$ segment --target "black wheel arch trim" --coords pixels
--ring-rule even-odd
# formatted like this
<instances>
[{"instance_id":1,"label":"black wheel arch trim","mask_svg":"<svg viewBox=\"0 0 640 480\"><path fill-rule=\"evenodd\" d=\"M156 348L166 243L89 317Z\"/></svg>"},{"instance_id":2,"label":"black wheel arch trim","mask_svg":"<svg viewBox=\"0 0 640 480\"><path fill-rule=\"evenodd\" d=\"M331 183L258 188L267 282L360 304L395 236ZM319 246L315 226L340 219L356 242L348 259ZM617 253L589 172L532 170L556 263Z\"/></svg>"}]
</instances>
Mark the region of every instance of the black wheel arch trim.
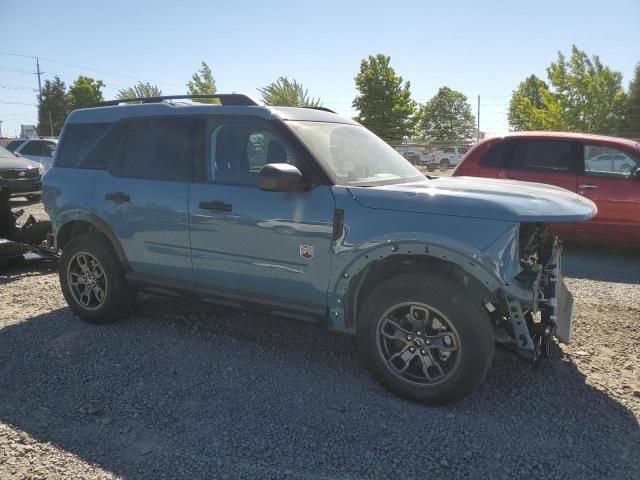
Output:
<instances>
[{"instance_id":1,"label":"black wheel arch trim","mask_svg":"<svg viewBox=\"0 0 640 480\"><path fill-rule=\"evenodd\" d=\"M56 238L56 245L60 248L59 242L60 232L68 225L75 222L87 224L93 232L103 234L107 239L113 248L121 264L125 270L130 271L131 267L123 248L113 231L106 222L94 214L90 214L89 216L82 219L73 220L62 225L58 231L58 238ZM64 243L68 243L73 237L71 237Z\"/></svg>"}]
</instances>

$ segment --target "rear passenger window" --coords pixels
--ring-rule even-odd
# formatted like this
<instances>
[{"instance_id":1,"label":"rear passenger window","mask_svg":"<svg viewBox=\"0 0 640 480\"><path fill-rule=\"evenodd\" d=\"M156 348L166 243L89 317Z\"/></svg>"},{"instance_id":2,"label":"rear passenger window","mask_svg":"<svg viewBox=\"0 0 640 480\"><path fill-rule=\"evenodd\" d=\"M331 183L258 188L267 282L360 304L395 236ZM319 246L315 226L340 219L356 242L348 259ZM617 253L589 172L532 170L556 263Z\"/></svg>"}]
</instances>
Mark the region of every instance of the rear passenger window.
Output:
<instances>
[{"instance_id":1,"label":"rear passenger window","mask_svg":"<svg viewBox=\"0 0 640 480\"><path fill-rule=\"evenodd\" d=\"M574 142L549 140L520 140L517 145L509 163L514 168L535 171L546 171L558 173L568 172L574 170L575 147Z\"/></svg>"},{"instance_id":2,"label":"rear passenger window","mask_svg":"<svg viewBox=\"0 0 640 480\"><path fill-rule=\"evenodd\" d=\"M174 181L190 181L193 177L197 136L197 119L175 117L173 118L153 118L133 120L126 128L126 138L120 148L111 168L114 175L125 177Z\"/></svg>"},{"instance_id":3,"label":"rear passenger window","mask_svg":"<svg viewBox=\"0 0 640 480\"><path fill-rule=\"evenodd\" d=\"M70 124L65 127L56 161L54 165L58 167L89 169L107 169L107 162L94 162L87 158L87 154L96 144L107 131L111 125L107 123L93 123L91 124Z\"/></svg>"},{"instance_id":4,"label":"rear passenger window","mask_svg":"<svg viewBox=\"0 0 640 480\"><path fill-rule=\"evenodd\" d=\"M504 141L493 145L489 149L483 156L480 161L480 166L487 168L492 168L499 169L506 168L509 156L514 147L514 142L510 141Z\"/></svg>"}]
</instances>

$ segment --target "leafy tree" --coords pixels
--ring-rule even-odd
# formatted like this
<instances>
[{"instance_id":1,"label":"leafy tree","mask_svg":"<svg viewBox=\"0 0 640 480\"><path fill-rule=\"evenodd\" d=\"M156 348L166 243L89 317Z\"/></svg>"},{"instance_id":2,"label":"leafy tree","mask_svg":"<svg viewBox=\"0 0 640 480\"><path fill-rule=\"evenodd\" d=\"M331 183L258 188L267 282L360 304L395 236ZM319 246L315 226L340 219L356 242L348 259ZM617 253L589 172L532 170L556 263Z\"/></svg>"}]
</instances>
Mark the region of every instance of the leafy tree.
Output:
<instances>
[{"instance_id":1,"label":"leafy tree","mask_svg":"<svg viewBox=\"0 0 640 480\"><path fill-rule=\"evenodd\" d=\"M81 108L84 108L96 103L104 100L104 98L101 90L105 85L103 81L80 75L76 81L72 84L67 93L66 99L68 110L70 111Z\"/></svg>"},{"instance_id":2,"label":"leafy tree","mask_svg":"<svg viewBox=\"0 0 640 480\"><path fill-rule=\"evenodd\" d=\"M117 94L118 99L136 98L153 97L162 95L160 88L147 82L139 82L132 87L119 90Z\"/></svg>"},{"instance_id":3,"label":"leafy tree","mask_svg":"<svg viewBox=\"0 0 640 480\"><path fill-rule=\"evenodd\" d=\"M192 75L192 79L187 84L189 94L195 95L199 94L214 95L217 90L212 72L210 68L206 62L202 61L200 70ZM217 99L198 99L199 102L204 103L217 103Z\"/></svg>"},{"instance_id":4,"label":"leafy tree","mask_svg":"<svg viewBox=\"0 0 640 480\"><path fill-rule=\"evenodd\" d=\"M546 94L549 90L547 84L535 75L531 75L523 81L513 93L510 101L508 113L508 121L511 128L516 131L527 130L531 130L531 124L533 120L535 110L544 110L547 104L545 102Z\"/></svg>"},{"instance_id":5,"label":"leafy tree","mask_svg":"<svg viewBox=\"0 0 640 480\"><path fill-rule=\"evenodd\" d=\"M416 109L416 102L411 99L410 86L410 81L403 82L403 78L396 74L395 70L390 66L390 57L382 54L377 54L361 61L359 74L354 78L359 94L353 101L352 106L358 110L358 115L354 119L388 142L398 142L405 136L410 134L414 124L414 116Z\"/></svg>"},{"instance_id":6,"label":"leafy tree","mask_svg":"<svg viewBox=\"0 0 640 480\"><path fill-rule=\"evenodd\" d=\"M322 106L321 100L309 97L306 89L294 79L290 81L287 77L279 77L276 82L273 82L258 90L261 93L263 101L266 105L279 106L308 107Z\"/></svg>"},{"instance_id":7,"label":"leafy tree","mask_svg":"<svg viewBox=\"0 0 640 480\"><path fill-rule=\"evenodd\" d=\"M622 82L622 74L602 65L598 56L588 57L586 53L580 50L574 44L569 60L559 51L557 62L553 62L547 69L548 78L569 130L585 132L609 134L614 133L621 120L621 113L625 98Z\"/></svg>"},{"instance_id":8,"label":"leafy tree","mask_svg":"<svg viewBox=\"0 0 640 480\"><path fill-rule=\"evenodd\" d=\"M421 107L418 115L417 136L435 144L453 144L472 140L476 133L475 118L466 96L460 92L445 86L440 88L436 95Z\"/></svg>"},{"instance_id":9,"label":"leafy tree","mask_svg":"<svg viewBox=\"0 0 640 480\"><path fill-rule=\"evenodd\" d=\"M38 132L43 135L49 135L58 136L61 130L67 114L67 106L65 93L66 87L65 83L57 76L52 80L46 80L42 91L42 95L39 99L38 112Z\"/></svg>"},{"instance_id":10,"label":"leafy tree","mask_svg":"<svg viewBox=\"0 0 640 480\"><path fill-rule=\"evenodd\" d=\"M640 139L640 63L637 63L635 69L634 77L629 85L623 110L623 117L619 131L620 136L636 139Z\"/></svg>"}]
</instances>

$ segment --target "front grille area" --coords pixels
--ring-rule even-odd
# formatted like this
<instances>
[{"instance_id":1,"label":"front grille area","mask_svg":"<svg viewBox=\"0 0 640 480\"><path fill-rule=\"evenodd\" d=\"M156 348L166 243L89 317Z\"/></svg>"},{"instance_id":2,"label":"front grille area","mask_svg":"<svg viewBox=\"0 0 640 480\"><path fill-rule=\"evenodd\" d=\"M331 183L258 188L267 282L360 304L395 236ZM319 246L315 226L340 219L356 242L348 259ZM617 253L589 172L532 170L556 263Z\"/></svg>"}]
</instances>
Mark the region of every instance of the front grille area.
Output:
<instances>
[{"instance_id":1,"label":"front grille area","mask_svg":"<svg viewBox=\"0 0 640 480\"><path fill-rule=\"evenodd\" d=\"M7 180L34 179L39 177L39 170L36 168L32 169L0 169L0 178Z\"/></svg>"}]
</instances>

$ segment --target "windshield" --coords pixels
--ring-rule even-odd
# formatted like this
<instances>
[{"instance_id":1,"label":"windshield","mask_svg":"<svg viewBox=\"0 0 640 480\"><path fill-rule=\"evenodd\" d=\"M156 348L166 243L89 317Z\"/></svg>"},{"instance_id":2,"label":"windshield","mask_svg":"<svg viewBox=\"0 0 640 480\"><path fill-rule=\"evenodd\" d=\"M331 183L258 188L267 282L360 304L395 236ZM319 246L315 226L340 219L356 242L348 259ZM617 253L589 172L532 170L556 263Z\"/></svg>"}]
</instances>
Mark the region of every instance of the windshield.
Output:
<instances>
[{"instance_id":1,"label":"windshield","mask_svg":"<svg viewBox=\"0 0 640 480\"><path fill-rule=\"evenodd\" d=\"M16 158L16 156L12 153L2 146L0 144L0 158Z\"/></svg>"},{"instance_id":2,"label":"windshield","mask_svg":"<svg viewBox=\"0 0 640 480\"><path fill-rule=\"evenodd\" d=\"M423 175L404 158L386 143L364 127L356 125L305 121L289 121L288 124L294 132L325 167L333 173L337 184L341 185L362 186L371 186L411 182L426 179Z\"/></svg>"}]
</instances>

